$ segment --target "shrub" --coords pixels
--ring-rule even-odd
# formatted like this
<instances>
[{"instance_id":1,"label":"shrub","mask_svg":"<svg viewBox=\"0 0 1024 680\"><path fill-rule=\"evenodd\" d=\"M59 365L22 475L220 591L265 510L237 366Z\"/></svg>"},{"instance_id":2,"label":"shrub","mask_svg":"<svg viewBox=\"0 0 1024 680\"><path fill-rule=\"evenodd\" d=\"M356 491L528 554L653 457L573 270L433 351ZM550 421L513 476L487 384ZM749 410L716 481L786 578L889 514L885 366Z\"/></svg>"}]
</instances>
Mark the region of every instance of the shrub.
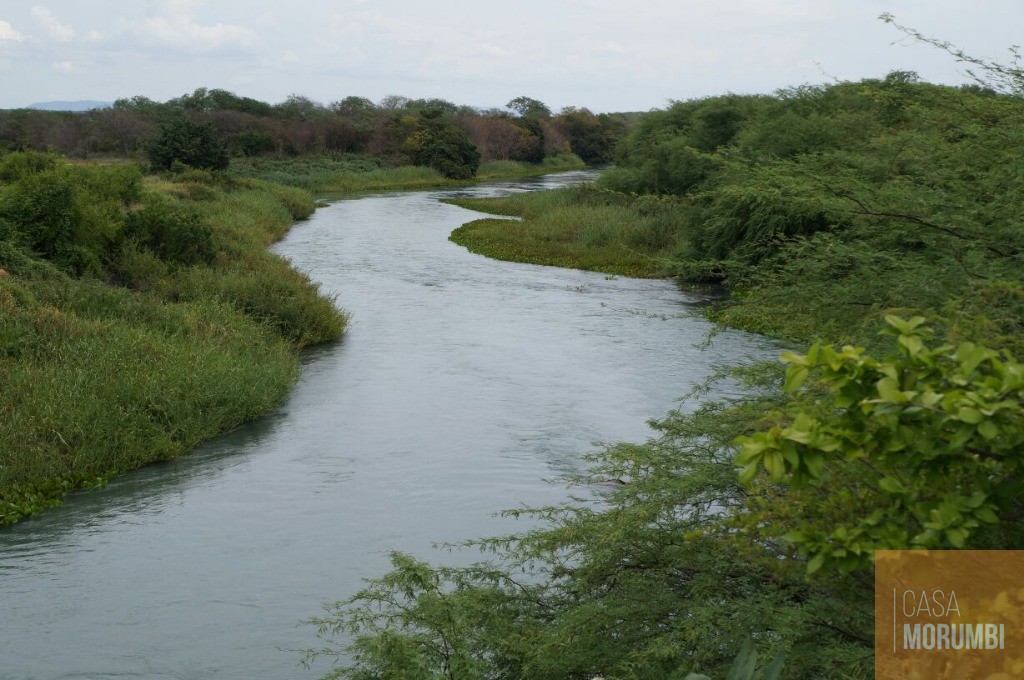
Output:
<instances>
[{"instance_id":1,"label":"shrub","mask_svg":"<svg viewBox=\"0 0 1024 680\"><path fill-rule=\"evenodd\" d=\"M196 123L186 117L179 117L160 127L159 136L148 145L147 155L153 169L159 171L170 170L176 162L190 167L215 170L223 170L229 166L229 156L223 140L218 136L211 125Z\"/></svg>"},{"instance_id":2,"label":"shrub","mask_svg":"<svg viewBox=\"0 0 1024 680\"><path fill-rule=\"evenodd\" d=\"M188 265L211 261L216 252L211 229L195 209L175 206L165 201L154 200L142 208L128 214L125 230L125 236L140 246L153 252L161 259L169 263Z\"/></svg>"},{"instance_id":3,"label":"shrub","mask_svg":"<svg viewBox=\"0 0 1024 680\"><path fill-rule=\"evenodd\" d=\"M412 134L403 145L416 165L431 167L449 179L469 179L475 175L480 163L480 153L466 135L452 125L441 124L422 129Z\"/></svg>"},{"instance_id":4,"label":"shrub","mask_svg":"<svg viewBox=\"0 0 1024 680\"><path fill-rule=\"evenodd\" d=\"M234 141L236 150L244 156L254 156L269 152L274 150L276 145L273 136L266 132L253 130L245 130L237 135Z\"/></svg>"},{"instance_id":5,"label":"shrub","mask_svg":"<svg viewBox=\"0 0 1024 680\"><path fill-rule=\"evenodd\" d=\"M125 247L117 263L117 267L120 278L122 284L134 290L144 291L153 289L163 277L167 276L169 272L168 265L150 250L141 249L133 243L128 243Z\"/></svg>"},{"instance_id":6,"label":"shrub","mask_svg":"<svg viewBox=\"0 0 1024 680\"><path fill-rule=\"evenodd\" d=\"M26 175L13 184L0 202L0 220L6 223L4 229L9 239L26 247L45 258L76 273L102 274L102 267L100 257L116 227L106 220L102 205L84 201L81 197L82 190L71 174L64 169L58 168Z\"/></svg>"},{"instance_id":7,"label":"shrub","mask_svg":"<svg viewBox=\"0 0 1024 680\"><path fill-rule=\"evenodd\" d=\"M59 156L52 154L45 154L34 152L15 152L0 157L0 183L11 183L27 175L53 169L58 165Z\"/></svg>"}]
</instances>

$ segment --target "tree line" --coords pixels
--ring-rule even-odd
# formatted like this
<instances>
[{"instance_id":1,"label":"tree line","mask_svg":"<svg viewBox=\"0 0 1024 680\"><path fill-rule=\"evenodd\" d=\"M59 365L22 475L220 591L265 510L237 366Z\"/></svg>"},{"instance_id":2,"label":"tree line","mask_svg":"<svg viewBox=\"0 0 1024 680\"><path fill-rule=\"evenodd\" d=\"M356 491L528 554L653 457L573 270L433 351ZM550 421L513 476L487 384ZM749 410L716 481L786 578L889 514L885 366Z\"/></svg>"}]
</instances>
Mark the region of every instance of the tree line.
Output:
<instances>
[{"instance_id":1,"label":"tree line","mask_svg":"<svg viewBox=\"0 0 1024 680\"><path fill-rule=\"evenodd\" d=\"M595 114L586 108L568 107L555 114L543 102L523 96L511 100L505 109L482 110L441 99L414 99L392 94L375 103L365 97L349 96L325 105L302 95L293 95L278 104L271 104L221 89L202 88L161 103L143 96L118 99L111 108L78 113L21 109L0 111L0 151L51 151L79 158L101 155L140 156L163 127L183 118L208 126L223 140L229 155L290 157L311 154L364 154L398 164L415 163L432 140L441 145L468 139L483 162L507 160L538 163L547 157L573 152L589 164L610 163L616 144L628 130L635 116L624 114Z\"/></svg>"}]
</instances>

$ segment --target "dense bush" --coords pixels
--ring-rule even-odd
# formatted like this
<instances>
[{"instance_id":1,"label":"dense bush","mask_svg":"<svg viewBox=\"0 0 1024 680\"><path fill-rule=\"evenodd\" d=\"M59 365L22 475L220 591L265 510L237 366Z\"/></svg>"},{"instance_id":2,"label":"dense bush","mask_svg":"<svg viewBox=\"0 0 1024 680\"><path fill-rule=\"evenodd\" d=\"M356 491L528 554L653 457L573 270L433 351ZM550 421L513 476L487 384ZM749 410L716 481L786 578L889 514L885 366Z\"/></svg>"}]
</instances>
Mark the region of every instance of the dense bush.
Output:
<instances>
[{"instance_id":1,"label":"dense bush","mask_svg":"<svg viewBox=\"0 0 1024 680\"><path fill-rule=\"evenodd\" d=\"M185 116L181 116L161 126L157 137L147 147L147 156L153 169L158 171L169 170L177 164L200 169L221 170L228 168L230 158L224 143L209 123L197 123Z\"/></svg>"},{"instance_id":2,"label":"dense bush","mask_svg":"<svg viewBox=\"0 0 1024 680\"><path fill-rule=\"evenodd\" d=\"M267 132L252 130L245 130L236 136L234 140L234 145L238 152L245 156L255 156L267 153L274 150L276 145L272 136Z\"/></svg>"},{"instance_id":3,"label":"dense bush","mask_svg":"<svg viewBox=\"0 0 1024 680\"><path fill-rule=\"evenodd\" d=\"M60 160L59 156L52 154L24 152L20 153L10 153L0 156L0 183L10 183L27 176L56 168Z\"/></svg>"},{"instance_id":4,"label":"dense bush","mask_svg":"<svg viewBox=\"0 0 1024 680\"><path fill-rule=\"evenodd\" d=\"M452 125L433 118L423 118L419 129L408 137L403 144L404 151L409 154L414 164L433 168L447 178L454 179L468 179L474 176L480 164L480 153L464 133Z\"/></svg>"},{"instance_id":5,"label":"dense bush","mask_svg":"<svg viewBox=\"0 0 1024 680\"><path fill-rule=\"evenodd\" d=\"M0 197L0 237L30 249L45 259L75 273L102 276L108 257L120 241L126 206L139 197L141 174L137 168L129 165L117 166L81 167L58 163L53 157L30 153L17 153L3 157L0 175L9 179Z\"/></svg>"},{"instance_id":6,"label":"dense bush","mask_svg":"<svg viewBox=\"0 0 1024 680\"><path fill-rule=\"evenodd\" d=\"M162 200L152 200L143 207L128 213L125 228L125 237L134 243L153 252L160 259L171 264L191 265L210 262L216 253L212 231L197 209L174 205Z\"/></svg>"}]
</instances>

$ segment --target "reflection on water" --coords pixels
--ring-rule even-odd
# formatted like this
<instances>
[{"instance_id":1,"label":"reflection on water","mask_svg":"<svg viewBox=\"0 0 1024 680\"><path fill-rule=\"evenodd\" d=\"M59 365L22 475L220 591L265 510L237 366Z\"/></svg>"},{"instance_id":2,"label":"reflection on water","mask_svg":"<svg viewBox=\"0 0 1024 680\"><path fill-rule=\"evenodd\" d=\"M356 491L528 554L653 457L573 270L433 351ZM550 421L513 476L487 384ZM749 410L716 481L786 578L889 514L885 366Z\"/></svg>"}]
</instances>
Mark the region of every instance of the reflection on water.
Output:
<instances>
[{"instance_id":1,"label":"reflection on water","mask_svg":"<svg viewBox=\"0 0 1024 680\"><path fill-rule=\"evenodd\" d=\"M154 466L68 499L63 506L0 532L0 680L76 678L315 678L323 669L302 670L292 649L312 645L311 631L297 623L317 612L322 601L350 596L364 578L382 573L390 548L430 555L432 541L454 541L513 530L517 524L491 515L504 508L561 502L567 490L542 480L582 472L580 457L596 441L641 440L647 436L646 420L664 413L717 362L766 352L766 344L745 334L721 333L706 352L698 349L709 326L690 313L703 296L683 294L668 281L650 281L488 260L446 241L450 231L475 215L436 200L443 196L494 195L581 181L586 172L449 191L380 194L336 202L295 228L276 250L310 273L353 314L344 340L305 352L303 374L290 398L271 416L221 437L186 458Z\"/></svg>"}]
</instances>

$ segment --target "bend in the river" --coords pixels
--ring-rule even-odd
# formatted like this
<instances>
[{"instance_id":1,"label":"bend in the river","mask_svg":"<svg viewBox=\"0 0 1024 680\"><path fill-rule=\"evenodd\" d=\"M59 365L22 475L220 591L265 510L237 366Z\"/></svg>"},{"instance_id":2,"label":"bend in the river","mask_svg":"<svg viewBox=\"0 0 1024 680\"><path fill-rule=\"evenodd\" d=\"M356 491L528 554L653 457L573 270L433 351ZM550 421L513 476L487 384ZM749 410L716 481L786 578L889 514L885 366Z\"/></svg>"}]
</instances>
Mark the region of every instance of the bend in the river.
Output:
<instances>
[{"instance_id":1,"label":"bend in the river","mask_svg":"<svg viewBox=\"0 0 1024 680\"><path fill-rule=\"evenodd\" d=\"M313 645L311 630L298 622L317 613L322 602L351 595L364 578L381 574L390 548L427 555L432 541L454 541L508 531L516 525L490 516L503 508L559 502L567 497L564 486L543 481L583 470L579 457L596 441L643 440L649 433L645 421L675 407L676 399L708 374L710 364L766 352L766 342L739 332L721 332L707 351L697 348L709 328L671 281L632 279L485 259L447 241L448 234L475 214L436 200L451 195L488 195L563 185L587 178L586 173L567 174L458 190L382 194L335 202L292 230L276 250L312 275L352 313L352 325L343 341L309 351L301 379L290 398L272 416L217 439L188 457L128 475L101 489L74 495L63 506L0 531L0 680L83 678L271 679L317 677L324 669L302 670L290 649Z\"/></svg>"}]
</instances>

